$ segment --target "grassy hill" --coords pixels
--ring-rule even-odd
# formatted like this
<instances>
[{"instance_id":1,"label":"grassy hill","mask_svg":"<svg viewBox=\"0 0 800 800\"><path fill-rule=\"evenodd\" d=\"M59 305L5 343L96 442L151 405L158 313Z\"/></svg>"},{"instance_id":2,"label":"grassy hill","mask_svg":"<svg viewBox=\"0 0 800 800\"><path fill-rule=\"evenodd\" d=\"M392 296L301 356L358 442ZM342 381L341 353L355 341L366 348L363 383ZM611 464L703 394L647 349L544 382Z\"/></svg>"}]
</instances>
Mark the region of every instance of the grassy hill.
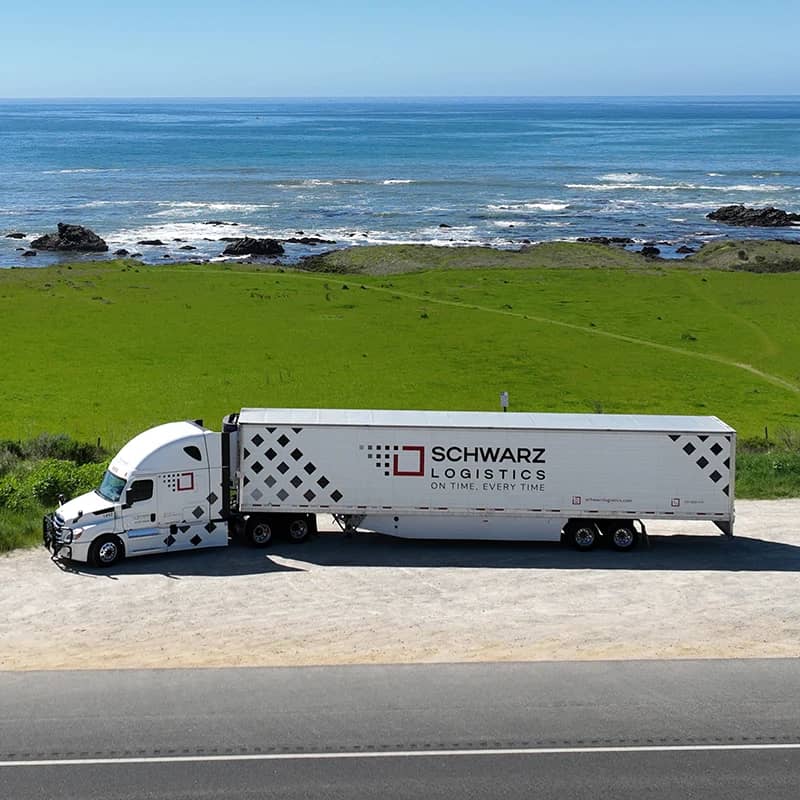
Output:
<instances>
[{"instance_id":1,"label":"grassy hill","mask_svg":"<svg viewBox=\"0 0 800 800\"><path fill-rule=\"evenodd\" d=\"M176 265L147 267L135 262L98 262L39 269L0 270L0 312L4 321L0 438L28 438L47 430L115 446L145 427L165 420L202 417L215 426L224 414L247 405L496 409L500 390L510 391L512 410L585 411L715 414L750 436L800 426L800 330L800 275L702 269L703 258L667 265L609 247L561 244L535 246L522 253L425 247L359 248L319 257L305 264L315 271L285 271L248 265Z\"/></svg>"}]
</instances>

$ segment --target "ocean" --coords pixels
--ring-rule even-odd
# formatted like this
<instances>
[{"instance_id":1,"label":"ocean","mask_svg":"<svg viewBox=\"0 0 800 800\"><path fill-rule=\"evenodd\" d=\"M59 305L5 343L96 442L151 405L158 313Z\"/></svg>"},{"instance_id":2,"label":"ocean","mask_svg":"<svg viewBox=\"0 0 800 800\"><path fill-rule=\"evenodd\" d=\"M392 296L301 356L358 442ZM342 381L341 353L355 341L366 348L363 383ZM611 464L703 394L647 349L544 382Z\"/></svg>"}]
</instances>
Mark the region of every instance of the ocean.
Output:
<instances>
[{"instance_id":1,"label":"ocean","mask_svg":"<svg viewBox=\"0 0 800 800\"><path fill-rule=\"evenodd\" d=\"M655 242L668 257L681 245L696 247L717 237L800 238L800 229L733 228L706 220L705 214L723 204L771 205L800 212L800 97L766 98L683 98L207 100L0 101L0 265L46 265L60 257L43 252L25 259L18 248L62 222L86 225L107 240L111 252L122 247L155 264L174 258L220 259L224 236L314 236L335 241L337 246L395 243L518 247L523 243L593 236L627 236L639 243ZM286 262L335 246L287 245ZM4 238L13 230L26 233L28 241ZM139 245L142 239L161 239L165 246Z\"/></svg>"}]
</instances>

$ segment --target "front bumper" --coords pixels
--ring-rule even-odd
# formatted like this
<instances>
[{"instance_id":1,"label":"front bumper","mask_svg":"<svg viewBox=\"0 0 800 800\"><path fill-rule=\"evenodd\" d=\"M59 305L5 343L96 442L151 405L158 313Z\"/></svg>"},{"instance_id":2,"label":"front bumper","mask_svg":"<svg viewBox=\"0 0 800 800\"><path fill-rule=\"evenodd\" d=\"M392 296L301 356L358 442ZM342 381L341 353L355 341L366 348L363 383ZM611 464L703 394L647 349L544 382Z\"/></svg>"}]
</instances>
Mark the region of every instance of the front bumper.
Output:
<instances>
[{"instance_id":1,"label":"front bumper","mask_svg":"<svg viewBox=\"0 0 800 800\"><path fill-rule=\"evenodd\" d=\"M72 529L60 524L53 514L48 514L43 517L42 529L43 533L43 544L47 550L52 553L53 558L59 557L69 559L72 557L72 549L73 533Z\"/></svg>"}]
</instances>

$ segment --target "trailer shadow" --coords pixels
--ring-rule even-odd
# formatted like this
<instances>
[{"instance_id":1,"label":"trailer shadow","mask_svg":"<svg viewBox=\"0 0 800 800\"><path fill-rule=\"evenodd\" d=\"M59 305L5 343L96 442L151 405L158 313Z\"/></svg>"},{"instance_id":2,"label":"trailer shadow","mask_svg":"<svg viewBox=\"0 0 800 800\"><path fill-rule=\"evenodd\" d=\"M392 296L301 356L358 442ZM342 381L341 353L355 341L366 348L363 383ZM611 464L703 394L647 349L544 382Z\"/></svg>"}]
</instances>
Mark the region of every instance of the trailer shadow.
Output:
<instances>
[{"instance_id":1,"label":"trailer shadow","mask_svg":"<svg viewBox=\"0 0 800 800\"><path fill-rule=\"evenodd\" d=\"M286 572L304 572L315 567L367 567L604 570L757 572L800 572L800 545L743 537L730 539L720 536L674 535L650 535L648 543L629 553L620 553L603 546L588 552L577 552L559 543L426 540L406 540L378 534L360 533L349 539L338 533L320 533L315 539L302 545L278 543L266 549L254 549L234 540L229 548L149 556L125 560L111 569L101 569L70 562L57 562L62 570L78 575L102 577L114 580L124 575L157 574L176 580L191 576L229 577Z\"/></svg>"},{"instance_id":2,"label":"trailer shadow","mask_svg":"<svg viewBox=\"0 0 800 800\"><path fill-rule=\"evenodd\" d=\"M800 545L743 537L730 539L720 536L676 535L649 535L647 543L631 552L621 553L606 547L599 547L589 552L578 552L560 543L409 540L376 534L359 534L348 540L337 534L320 534L315 540L302 547L286 545L273 548L272 553L292 560L320 566L401 567L435 567L517 569L692 571L754 572L761 571L800 572Z\"/></svg>"}]
</instances>

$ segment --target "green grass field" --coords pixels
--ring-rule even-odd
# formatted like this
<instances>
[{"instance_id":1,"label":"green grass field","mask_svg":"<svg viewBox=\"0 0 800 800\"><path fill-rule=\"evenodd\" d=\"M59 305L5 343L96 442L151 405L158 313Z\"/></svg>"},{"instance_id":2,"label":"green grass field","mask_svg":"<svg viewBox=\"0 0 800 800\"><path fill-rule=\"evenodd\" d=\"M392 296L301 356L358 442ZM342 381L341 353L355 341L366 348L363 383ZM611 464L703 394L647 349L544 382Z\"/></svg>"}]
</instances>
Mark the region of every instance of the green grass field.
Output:
<instances>
[{"instance_id":1,"label":"green grass field","mask_svg":"<svg viewBox=\"0 0 800 800\"><path fill-rule=\"evenodd\" d=\"M379 407L450 409L497 409L500 390L509 390L512 410L714 414L751 436L800 426L800 290L800 273L773 274L667 267L639 259L624 268L555 269L506 260L502 267L445 269L441 264L459 265L462 251L427 249L438 262L436 269L389 275L348 275L209 265L154 266L117 262L0 271L0 313L4 322L0 438L28 438L43 432L64 433L115 448L141 429L165 420L201 417L216 426L223 415L244 406ZM365 250L349 251L362 260Z\"/></svg>"}]
</instances>

